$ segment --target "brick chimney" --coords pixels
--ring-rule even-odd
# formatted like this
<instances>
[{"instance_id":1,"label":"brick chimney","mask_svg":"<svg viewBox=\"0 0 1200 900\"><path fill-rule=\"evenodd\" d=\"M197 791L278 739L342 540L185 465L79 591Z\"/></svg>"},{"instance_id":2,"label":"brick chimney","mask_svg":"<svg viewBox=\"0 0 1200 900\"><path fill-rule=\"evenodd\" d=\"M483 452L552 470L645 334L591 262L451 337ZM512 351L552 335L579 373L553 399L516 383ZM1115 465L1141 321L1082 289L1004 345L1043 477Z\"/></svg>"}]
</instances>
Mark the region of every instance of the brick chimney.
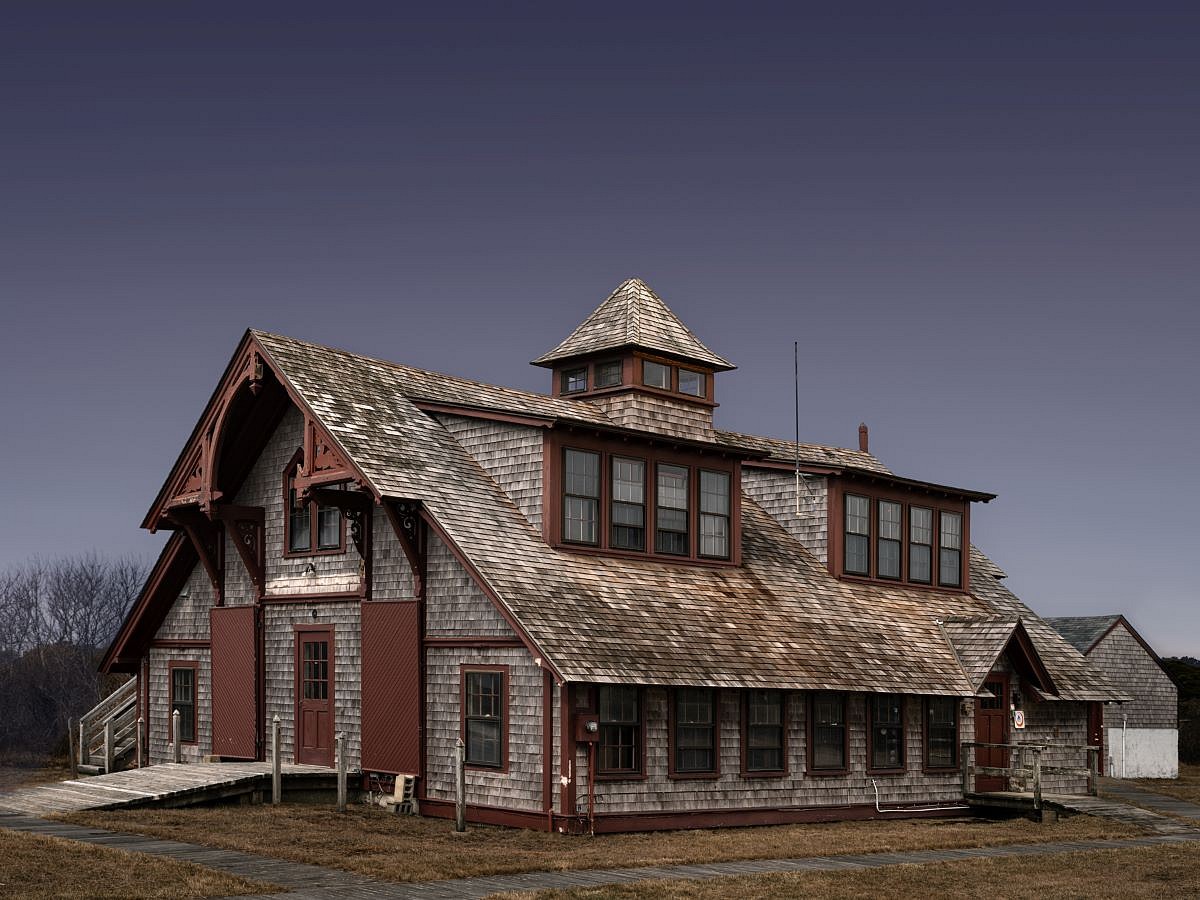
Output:
<instances>
[{"instance_id":1,"label":"brick chimney","mask_svg":"<svg viewBox=\"0 0 1200 900\"><path fill-rule=\"evenodd\" d=\"M859 450L864 453L869 452L869 441L868 426L864 423L860 423L858 430Z\"/></svg>"}]
</instances>

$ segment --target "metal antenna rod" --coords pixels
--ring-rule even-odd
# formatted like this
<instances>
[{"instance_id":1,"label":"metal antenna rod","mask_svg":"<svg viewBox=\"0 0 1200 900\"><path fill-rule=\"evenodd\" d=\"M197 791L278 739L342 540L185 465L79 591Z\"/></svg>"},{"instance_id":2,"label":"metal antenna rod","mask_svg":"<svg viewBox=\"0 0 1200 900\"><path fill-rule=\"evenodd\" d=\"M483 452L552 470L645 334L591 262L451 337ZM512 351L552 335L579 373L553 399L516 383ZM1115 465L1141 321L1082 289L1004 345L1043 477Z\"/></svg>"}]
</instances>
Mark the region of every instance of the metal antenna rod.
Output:
<instances>
[{"instance_id":1,"label":"metal antenna rod","mask_svg":"<svg viewBox=\"0 0 1200 900\"><path fill-rule=\"evenodd\" d=\"M799 519L801 511L800 496L801 473L800 467L799 432L799 388L798 365L798 341L794 341L794 402L795 406L794 413L795 437L795 490L796 514Z\"/></svg>"}]
</instances>

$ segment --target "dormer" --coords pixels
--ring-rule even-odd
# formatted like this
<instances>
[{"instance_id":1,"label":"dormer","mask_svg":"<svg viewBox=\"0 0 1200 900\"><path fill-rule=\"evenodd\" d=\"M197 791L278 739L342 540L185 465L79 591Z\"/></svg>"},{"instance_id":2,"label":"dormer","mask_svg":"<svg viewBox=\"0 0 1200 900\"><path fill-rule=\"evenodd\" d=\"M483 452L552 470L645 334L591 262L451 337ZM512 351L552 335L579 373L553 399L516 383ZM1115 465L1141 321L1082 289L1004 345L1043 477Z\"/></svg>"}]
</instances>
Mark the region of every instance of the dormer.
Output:
<instances>
[{"instance_id":1,"label":"dormer","mask_svg":"<svg viewBox=\"0 0 1200 900\"><path fill-rule=\"evenodd\" d=\"M655 421L666 423L676 435L689 428L698 430L697 438L712 429L712 412L715 407L715 374L736 367L704 345L642 280L634 278L625 281L559 345L532 363L552 370L552 395L563 398L589 400L600 406L617 424L647 430Z\"/></svg>"}]
</instances>

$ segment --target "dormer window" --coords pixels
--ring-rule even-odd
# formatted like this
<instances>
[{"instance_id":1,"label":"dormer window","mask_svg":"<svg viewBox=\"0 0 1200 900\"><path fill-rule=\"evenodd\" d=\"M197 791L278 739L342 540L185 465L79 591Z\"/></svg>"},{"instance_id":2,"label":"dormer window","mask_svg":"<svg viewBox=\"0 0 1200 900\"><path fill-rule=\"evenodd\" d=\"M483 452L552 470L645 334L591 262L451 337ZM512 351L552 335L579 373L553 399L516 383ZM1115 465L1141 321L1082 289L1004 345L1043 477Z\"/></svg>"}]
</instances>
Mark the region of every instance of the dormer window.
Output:
<instances>
[{"instance_id":1,"label":"dormer window","mask_svg":"<svg viewBox=\"0 0 1200 900\"><path fill-rule=\"evenodd\" d=\"M621 555L714 563L738 562L738 472L736 460L720 454L696 452L593 435L572 434L555 430L547 435L546 456L555 461L545 481L545 509L559 511L544 521L546 539L554 546Z\"/></svg>"},{"instance_id":2,"label":"dormer window","mask_svg":"<svg viewBox=\"0 0 1200 900\"><path fill-rule=\"evenodd\" d=\"M302 452L298 450L285 471L284 481L285 519L285 556L300 556L343 552L345 548L343 519L340 510L334 506L318 504L315 500L304 501L295 485L295 476L302 458Z\"/></svg>"},{"instance_id":3,"label":"dormer window","mask_svg":"<svg viewBox=\"0 0 1200 900\"><path fill-rule=\"evenodd\" d=\"M828 565L834 573L855 578L957 589L966 585L963 550L965 540L967 503L961 499L873 485L868 489L855 482L852 488L832 492L830 512L837 519L829 521L832 549Z\"/></svg>"},{"instance_id":4,"label":"dormer window","mask_svg":"<svg viewBox=\"0 0 1200 900\"><path fill-rule=\"evenodd\" d=\"M579 392L587 390L588 382L587 376L588 372L587 367L580 367L562 371L562 393L566 394Z\"/></svg>"},{"instance_id":5,"label":"dormer window","mask_svg":"<svg viewBox=\"0 0 1200 900\"><path fill-rule=\"evenodd\" d=\"M678 373L678 389L680 393L698 397L706 397L705 373L679 368Z\"/></svg>"},{"instance_id":6,"label":"dormer window","mask_svg":"<svg viewBox=\"0 0 1200 900\"><path fill-rule=\"evenodd\" d=\"M672 374L670 366L648 360L644 360L642 364L643 372L643 383L647 386L670 391L671 387Z\"/></svg>"}]
</instances>

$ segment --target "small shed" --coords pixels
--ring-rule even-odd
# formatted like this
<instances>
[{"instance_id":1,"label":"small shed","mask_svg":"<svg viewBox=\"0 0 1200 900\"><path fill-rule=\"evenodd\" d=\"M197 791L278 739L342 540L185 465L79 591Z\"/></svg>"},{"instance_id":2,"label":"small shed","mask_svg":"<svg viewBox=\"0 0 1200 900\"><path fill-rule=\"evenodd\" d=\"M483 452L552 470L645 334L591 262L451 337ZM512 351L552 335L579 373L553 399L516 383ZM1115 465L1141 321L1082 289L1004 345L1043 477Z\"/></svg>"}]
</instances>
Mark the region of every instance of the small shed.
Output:
<instances>
[{"instance_id":1,"label":"small shed","mask_svg":"<svg viewBox=\"0 0 1200 900\"><path fill-rule=\"evenodd\" d=\"M1056 617L1046 619L1105 676L1136 699L1128 702L1105 704L1103 714L1104 747L1107 773L1116 777L1176 778L1178 774L1178 699L1176 686L1165 670L1159 657L1122 614L1102 616Z\"/></svg>"}]
</instances>

